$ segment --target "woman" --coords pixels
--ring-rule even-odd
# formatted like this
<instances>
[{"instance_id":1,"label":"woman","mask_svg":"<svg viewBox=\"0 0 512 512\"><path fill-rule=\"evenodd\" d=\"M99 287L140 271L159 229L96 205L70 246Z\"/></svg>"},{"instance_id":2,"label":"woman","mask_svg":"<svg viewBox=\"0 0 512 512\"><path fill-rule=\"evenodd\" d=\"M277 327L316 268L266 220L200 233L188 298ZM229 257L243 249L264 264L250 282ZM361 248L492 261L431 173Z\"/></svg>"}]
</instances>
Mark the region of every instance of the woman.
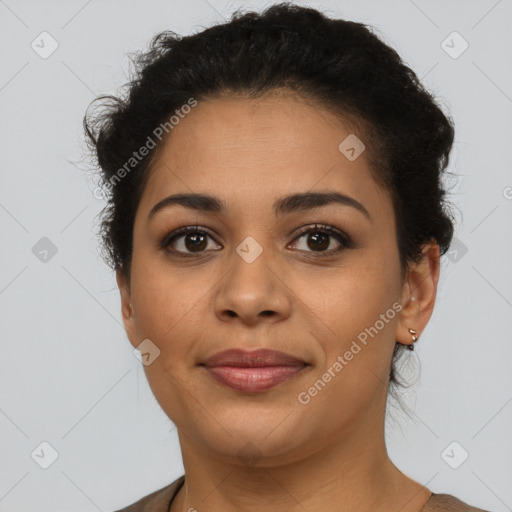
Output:
<instances>
[{"instance_id":1,"label":"woman","mask_svg":"<svg viewBox=\"0 0 512 512\"><path fill-rule=\"evenodd\" d=\"M436 297L440 256L448 250L454 230L441 182L454 139L453 125L409 68L363 24L327 18L316 10L281 3L261 13L236 14L230 22L182 39L169 31L156 36L149 51L138 58L138 71L126 99L108 98L103 111L85 117L86 131L97 158L108 197L101 230L107 260L115 270L121 296L123 320L130 343L139 350L149 384L163 410L177 427L186 475L122 510L126 511L223 511L302 510L429 512L437 510L477 511L453 496L435 494L400 471L388 457L383 433L387 398L400 383L395 366L405 348L413 349L431 317Z\"/></svg>"}]
</instances>

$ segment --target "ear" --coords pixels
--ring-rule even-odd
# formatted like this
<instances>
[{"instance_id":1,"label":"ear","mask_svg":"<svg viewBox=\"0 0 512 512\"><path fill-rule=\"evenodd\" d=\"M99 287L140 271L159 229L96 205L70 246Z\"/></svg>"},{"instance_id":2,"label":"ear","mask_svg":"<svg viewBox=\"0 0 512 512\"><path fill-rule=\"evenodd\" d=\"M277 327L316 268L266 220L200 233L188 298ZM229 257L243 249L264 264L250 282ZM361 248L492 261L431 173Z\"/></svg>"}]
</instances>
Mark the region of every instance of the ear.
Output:
<instances>
[{"instance_id":1,"label":"ear","mask_svg":"<svg viewBox=\"0 0 512 512\"><path fill-rule=\"evenodd\" d=\"M116 279L121 298L121 306L122 318L125 329L130 342L135 349L139 344L135 320L135 314L131 300L131 291L130 284L127 278L118 270L116 273Z\"/></svg>"},{"instance_id":2,"label":"ear","mask_svg":"<svg viewBox=\"0 0 512 512\"><path fill-rule=\"evenodd\" d=\"M434 242L423 245L422 257L419 262L411 265L407 272L402 291L401 303L403 307L400 313L399 321L395 338L397 342L407 345L411 345L413 341L409 328L417 331L416 338L420 337L432 314L435 302L440 269L440 256L439 245Z\"/></svg>"}]
</instances>

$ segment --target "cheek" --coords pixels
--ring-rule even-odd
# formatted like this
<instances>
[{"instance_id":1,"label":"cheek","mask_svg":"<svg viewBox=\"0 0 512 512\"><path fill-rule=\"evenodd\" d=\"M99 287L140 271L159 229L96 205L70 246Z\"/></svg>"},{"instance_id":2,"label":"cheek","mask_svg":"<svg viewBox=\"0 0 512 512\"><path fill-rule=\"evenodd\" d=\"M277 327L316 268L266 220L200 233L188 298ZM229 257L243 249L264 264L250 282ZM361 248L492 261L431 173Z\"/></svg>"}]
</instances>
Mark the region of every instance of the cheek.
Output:
<instances>
[{"instance_id":1,"label":"cheek","mask_svg":"<svg viewBox=\"0 0 512 512\"><path fill-rule=\"evenodd\" d=\"M400 295L399 275L393 264L387 264L383 261L362 253L354 259L354 265L350 264L339 268L333 268L329 273L302 275L301 297L315 313L320 318L325 318L326 323L341 334L354 334L350 326L361 329L373 324L394 302Z\"/></svg>"},{"instance_id":2,"label":"cheek","mask_svg":"<svg viewBox=\"0 0 512 512\"><path fill-rule=\"evenodd\" d=\"M325 424L339 425L361 416L381 394L385 394L393 350L395 345L394 332L399 304L393 301L382 288L378 289L374 286L359 285L353 288L346 282L345 292L336 291L337 300L330 301L327 318L324 315L324 322L329 328L315 334L316 341L324 353L324 359L320 361L316 372L307 385L311 386L302 390L311 400L312 410L324 418ZM332 403L340 406L333 409Z\"/></svg>"},{"instance_id":3,"label":"cheek","mask_svg":"<svg viewBox=\"0 0 512 512\"><path fill-rule=\"evenodd\" d=\"M134 305L137 309L137 329L140 340L149 339L156 346L158 355L150 364L143 367L149 385L155 398L164 411L173 413L169 416L173 422L180 424L180 413L175 411L185 411L191 405L187 403L187 397L200 395L200 390L195 390L195 384L188 374L194 348L200 337L197 332L200 327L198 312L203 303L201 299L205 292L196 286L187 287L183 277L170 272L166 269L155 264L145 265L142 260L140 266L134 265L132 275L132 286Z\"/></svg>"},{"instance_id":4,"label":"cheek","mask_svg":"<svg viewBox=\"0 0 512 512\"><path fill-rule=\"evenodd\" d=\"M401 307L398 301L400 289L398 267L391 262L369 257L366 264L363 257L354 268L340 269L324 282L322 292L309 299L310 309L315 311L316 316L311 316L318 330L312 330L318 343L322 346L325 358L325 369L329 368L341 357L344 371L334 372L345 377L333 380L346 380L349 387L356 391L359 385L359 379L365 379L369 375L374 381L377 375L386 377L395 343L394 334L399 311Z\"/></svg>"},{"instance_id":5,"label":"cheek","mask_svg":"<svg viewBox=\"0 0 512 512\"><path fill-rule=\"evenodd\" d=\"M153 262L145 264L144 260L140 259L132 268L132 298L136 314L137 331L140 337L150 339L159 347L161 351L169 349L169 340L173 339L178 331L187 326L186 316L193 313L193 309L200 297L200 293L195 293L193 288L185 287L181 279Z\"/></svg>"}]
</instances>

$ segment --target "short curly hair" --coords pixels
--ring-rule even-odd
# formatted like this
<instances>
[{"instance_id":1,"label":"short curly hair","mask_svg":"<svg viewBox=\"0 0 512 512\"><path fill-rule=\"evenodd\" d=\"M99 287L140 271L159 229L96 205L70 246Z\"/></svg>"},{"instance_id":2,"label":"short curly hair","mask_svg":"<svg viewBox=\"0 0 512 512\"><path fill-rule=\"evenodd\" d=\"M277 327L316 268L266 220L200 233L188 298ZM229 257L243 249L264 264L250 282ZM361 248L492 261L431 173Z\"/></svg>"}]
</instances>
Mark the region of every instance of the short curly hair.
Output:
<instances>
[{"instance_id":1,"label":"short curly hair","mask_svg":"<svg viewBox=\"0 0 512 512\"><path fill-rule=\"evenodd\" d=\"M121 96L102 96L93 101L83 118L87 141L99 166L102 183L109 191L100 229L104 259L113 269L122 273L129 279L135 214L155 157L163 142L148 157L136 162L136 170L129 173L113 187L108 186L137 149L143 146L155 129L192 98L199 101L226 95L243 95L256 98L283 88L318 102L357 128L367 147L367 153L375 180L391 192L396 219L398 248L403 276L410 262L417 262L421 256L423 243L434 241L439 245L441 256L448 250L453 236L454 224L442 180L447 167L454 138L453 121L444 114L434 97L423 87L415 73L403 63L397 52L376 36L369 25L330 17L316 10L287 3L272 5L261 13L236 11L229 22L213 26L193 35L183 37L167 30L154 37L147 52L137 52L132 59L135 66L135 76L126 86L128 94ZM391 384L399 384L394 364L405 346L396 343L390 375Z\"/></svg>"}]
</instances>

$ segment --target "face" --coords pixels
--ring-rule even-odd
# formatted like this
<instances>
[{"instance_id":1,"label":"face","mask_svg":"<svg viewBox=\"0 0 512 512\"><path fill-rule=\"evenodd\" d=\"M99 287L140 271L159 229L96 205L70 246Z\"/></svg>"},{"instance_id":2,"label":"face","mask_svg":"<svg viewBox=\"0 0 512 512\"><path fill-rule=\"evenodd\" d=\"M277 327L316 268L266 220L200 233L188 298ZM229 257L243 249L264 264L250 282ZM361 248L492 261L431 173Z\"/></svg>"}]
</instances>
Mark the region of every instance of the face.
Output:
<instances>
[{"instance_id":1,"label":"face","mask_svg":"<svg viewBox=\"0 0 512 512\"><path fill-rule=\"evenodd\" d=\"M237 453L250 442L268 465L299 459L349 433L381 427L379 416L385 405L389 370L396 339L409 340L400 310L411 289L401 279L394 214L390 194L373 180L365 151L351 160L337 146L352 133L365 143L364 137L322 108L290 95L270 95L260 99L213 99L201 102L175 126L153 167L137 211L134 225L131 283L117 275L122 297L123 318L130 341L135 348L147 338L161 353L144 368L153 394L182 437L199 448L236 462ZM252 350L262 348L285 352L301 362L287 379L264 389L236 389L217 380L203 364L216 353L233 348ZM175 194L201 194L213 197L224 208L206 208L207 202L196 202L196 209L174 200L150 214L155 205ZM339 202L308 194L338 194ZM190 228L190 233L176 233L182 227ZM284 200L299 194L295 201Z\"/></svg>"}]
</instances>

